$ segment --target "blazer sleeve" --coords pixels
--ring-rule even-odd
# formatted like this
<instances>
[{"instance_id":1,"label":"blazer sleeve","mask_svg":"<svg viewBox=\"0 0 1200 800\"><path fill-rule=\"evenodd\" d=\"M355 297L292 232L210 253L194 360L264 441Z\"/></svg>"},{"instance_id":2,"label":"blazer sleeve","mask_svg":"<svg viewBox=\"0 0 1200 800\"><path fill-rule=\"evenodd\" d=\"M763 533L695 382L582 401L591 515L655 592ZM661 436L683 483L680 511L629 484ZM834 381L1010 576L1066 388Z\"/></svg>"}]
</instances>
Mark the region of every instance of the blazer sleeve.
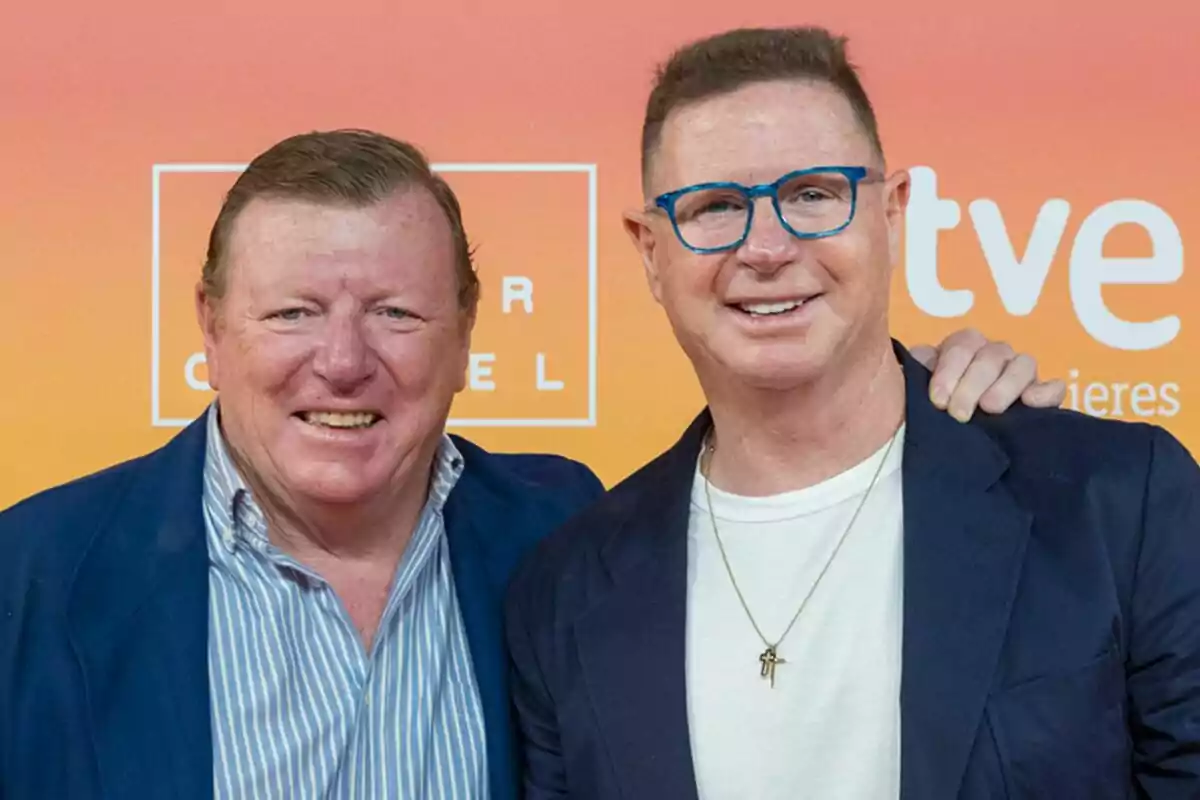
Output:
<instances>
[{"instance_id":1,"label":"blazer sleeve","mask_svg":"<svg viewBox=\"0 0 1200 800\"><path fill-rule=\"evenodd\" d=\"M1184 447L1165 430L1154 429L1144 498L1142 534L1135 570L1130 615L1127 685L1134 750L1134 779L1143 797L1159 800L1194 798L1200 793L1200 467Z\"/></svg>"},{"instance_id":2,"label":"blazer sleeve","mask_svg":"<svg viewBox=\"0 0 1200 800\"><path fill-rule=\"evenodd\" d=\"M523 780L522 797L526 800L552 800L569 797L554 703L542 670L534 636L530 629L536 624L529 614L537 605L529 601L530 582L528 574L513 581L507 598L506 629L512 669L511 690L518 724Z\"/></svg>"}]
</instances>

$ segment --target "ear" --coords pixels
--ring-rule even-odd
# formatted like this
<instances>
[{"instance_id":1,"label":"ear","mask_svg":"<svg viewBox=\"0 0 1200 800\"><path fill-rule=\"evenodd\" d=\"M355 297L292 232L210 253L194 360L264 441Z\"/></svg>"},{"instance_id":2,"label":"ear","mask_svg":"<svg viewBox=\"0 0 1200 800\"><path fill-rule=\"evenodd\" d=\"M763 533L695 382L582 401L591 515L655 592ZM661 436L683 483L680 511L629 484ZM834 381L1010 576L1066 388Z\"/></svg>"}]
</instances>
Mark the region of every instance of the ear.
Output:
<instances>
[{"instance_id":1,"label":"ear","mask_svg":"<svg viewBox=\"0 0 1200 800\"><path fill-rule=\"evenodd\" d=\"M905 213L910 195L911 181L908 170L899 170L889 177L885 186L884 201L885 215L889 230L889 249L892 265L898 264L901 257L901 246L905 220Z\"/></svg>"},{"instance_id":2,"label":"ear","mask_svg":"<svg viewBox=\"0 0 1200 800\"><path fill-rule=\"evenodd\" d=\"M222 332L222 322L220 316L219 301L206 295L202 282L198 282L195 287L194 298L196 318L203 336L207 377L207 382L214 391L218 389L219 383L218 341Z\"/></svg>"},{"instance_id":3,"label":"ear","mask_svg":"<svg viewBox=\"0 0 1200 800\"><path fill-rule=\"evenodd\" d=\"M659 236L655 229L651 213L640 209L626 211L623 216L623 224L626 232L640 254L645 274L651 293L658 302L662 302L662 292L661 281L655 257L657 250L660 245Z\"/></svg>"}]
</instances>

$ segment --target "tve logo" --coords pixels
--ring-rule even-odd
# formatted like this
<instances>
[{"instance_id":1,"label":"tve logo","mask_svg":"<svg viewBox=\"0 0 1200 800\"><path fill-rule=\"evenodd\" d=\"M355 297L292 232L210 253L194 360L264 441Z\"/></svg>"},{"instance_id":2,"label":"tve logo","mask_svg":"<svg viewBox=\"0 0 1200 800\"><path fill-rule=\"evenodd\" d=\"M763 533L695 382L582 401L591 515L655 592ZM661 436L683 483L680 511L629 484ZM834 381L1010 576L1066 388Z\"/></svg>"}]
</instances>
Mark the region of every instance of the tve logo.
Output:
<instances>
[{"instance_id":1,"label":"tve logo","mask_svg":"<svg viewBox=\"0 0 1200 800\"><path fill-rule=\"evenodd\" d=\"M1027 316L1037 305L1052 263L1063 247L1070 246L1068 259L1070 299L1079 323L1093 339L1111 348L1132 351L1152 350L1170 343L1180 332L1180 320L1174 314L1139 323L1120 318L1107 307L1102 296L1103 286L1121 284L1171 284L1183 275L1183 245L1180 231L1170 216L1158 206L1140 199L1117 199L1090 210L1082 222L1072 243L1062 240L1073 210L1065 199L1048 199L1040 208L1023 258L1016 255L997 202L982 198L969 202L968 211L980 247L1005 310L1013 316ZM960 203L938 195L936 171L926 166L911 169L911 191L906 224L906 280L912 300L923 313L942 318L962 317L974 306L974 295L970 290L945 288L937 272L939 231L956 228L961 220ZM1117 225L1139 224L1151 238L1152 255L1141 258L1119 258L1103 256L1104 239Z\"/></svg>"}]
</instances>

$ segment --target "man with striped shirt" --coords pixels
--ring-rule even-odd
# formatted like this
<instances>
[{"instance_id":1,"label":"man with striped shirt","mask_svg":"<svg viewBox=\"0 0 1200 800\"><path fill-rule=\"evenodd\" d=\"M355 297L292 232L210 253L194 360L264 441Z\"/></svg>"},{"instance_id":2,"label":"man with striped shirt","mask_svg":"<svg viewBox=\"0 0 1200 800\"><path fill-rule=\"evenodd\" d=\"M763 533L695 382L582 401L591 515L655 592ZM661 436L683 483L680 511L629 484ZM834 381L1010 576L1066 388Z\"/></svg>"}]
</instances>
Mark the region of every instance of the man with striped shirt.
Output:
<instances>
[{"instance_id":1,"label":"man with striped shirt","mask_svg":"<svg viewBox=\"0 0 1200 800\"><path fill-rule=\"evenodd\" d=\"M494 455L444 430L453 397L462 390L479 290L456 198L415 148L373 132L341 131L293 136L257 157L230 190L213 228L196 304L217 403L161 450L33 497L0 516L0 798L327 798L360 800L518 797L520 781L509 698L501 609L508 576L531 546L602 492L601 484L585 466L555 455ZM1028 363L968 338L943 353L941 373L964 386L971 409L988 387L972 383L982 374L1006 406L1034 380Z\"/></svg>"},{"instance_id":2,"label":"man with striped shirt","mask_svg":"<svg viewBox=\"0 0 1200 800\"><path fill-rule=\"evenodd\" d=\"M345 620L339 598L321 575L270 541L267 521L240 477L220 432L216 406L208 411L204 501L210 563L210 673L218 797L271 796L406 797L484 797L486 784L482 714L454 594L440 514L464 464L448 436L436 455L429 496L374 632L359 631Z\"/></svg>"}]
</instances>

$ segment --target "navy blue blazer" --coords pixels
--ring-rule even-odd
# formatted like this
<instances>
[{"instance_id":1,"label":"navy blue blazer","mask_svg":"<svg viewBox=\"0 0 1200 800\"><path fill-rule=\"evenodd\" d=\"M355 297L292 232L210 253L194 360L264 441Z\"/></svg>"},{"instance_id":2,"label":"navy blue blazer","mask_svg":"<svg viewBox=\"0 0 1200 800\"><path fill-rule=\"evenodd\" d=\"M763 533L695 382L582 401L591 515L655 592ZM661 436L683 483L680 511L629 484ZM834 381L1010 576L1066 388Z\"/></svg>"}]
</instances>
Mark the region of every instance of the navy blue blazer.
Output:
<instances>
[{"instance_id":1,"label":"navy blue blazer","mask_svg":"<svg viewBox=\"0 0 1200 800\"><path fill-rule=\"evenodd\" d=\"M202 475L206 434L202 417L161 449L145 456L40 494L0 514L0 799L5 800L126 800L211 798L213 793L208 664L208 561L202 506ZM444 509L453 572L485 717L491 798L516 800L519 786L502 619L503 591L513 568L534 543L602 492L600 481L582 464L555 456L491 454L455 436L466 466Z\"/></svg>"},{"instance_id":2,"label":"navy blue blazer","mask_svg":"<svg viewBox=\"0 0 1200 800\"><path fill-rule=\"evenodd\" d=\"M904 453L904 576L901 775L902 800L1021 798L1064 800L1200 798L1200 470L1188 452L1164 430L1144 424L1099 420L1072 412L1021 407L961 424L928 403L928 372L897 345L907 382L907 426ZM690 492L703 435L712 422L705 412L676 444L541 544L512 581L507 610L514 697L525 742L526 797L531 800L568 797L574 800L665 798L693 800L697 797L687 723L685 674L686 536Z\"/></svg>"}]
</instances>

